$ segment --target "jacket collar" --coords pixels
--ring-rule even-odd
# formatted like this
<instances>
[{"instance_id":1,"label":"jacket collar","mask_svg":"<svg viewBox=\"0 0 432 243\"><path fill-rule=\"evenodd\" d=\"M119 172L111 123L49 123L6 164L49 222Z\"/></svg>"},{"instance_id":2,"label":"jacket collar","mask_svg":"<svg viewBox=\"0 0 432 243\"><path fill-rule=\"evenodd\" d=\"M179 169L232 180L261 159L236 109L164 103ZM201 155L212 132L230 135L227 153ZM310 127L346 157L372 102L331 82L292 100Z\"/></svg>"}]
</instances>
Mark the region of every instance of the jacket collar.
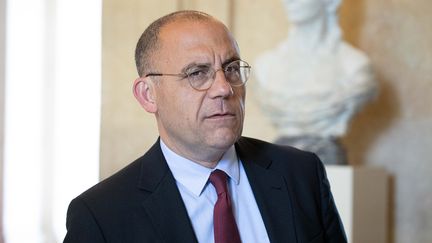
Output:
<instances>
[{"instance_id":1,"label":"jacket collar","mask_svg":"<svg viewBox=\"0 0 432 243\"><path fill-rule=\"evenodd\" d=\"M236 149L245 169L250 184L266 228L269 238L271 242L297 242L296 232L294 222L294 217L291 198L286 181L281 171L280 172L273 160L275 156L270 148L271 145L257 140L246 138L241 138L236 144Z\"/></svg>"},{"instance_id":2,"label":"jacket collar","mask_svg":"<svg viewBox=\"0 0 432 243\"><path fill-rule=\"evenodd\" d=\"M159 139L143 157L138 185L139 188L150 193L148 197L143 201L142 206L152 222L163 242L197 242L195 234L184 204L174 178L169 169L160 147Z\"/></svg>"}]
</instances>

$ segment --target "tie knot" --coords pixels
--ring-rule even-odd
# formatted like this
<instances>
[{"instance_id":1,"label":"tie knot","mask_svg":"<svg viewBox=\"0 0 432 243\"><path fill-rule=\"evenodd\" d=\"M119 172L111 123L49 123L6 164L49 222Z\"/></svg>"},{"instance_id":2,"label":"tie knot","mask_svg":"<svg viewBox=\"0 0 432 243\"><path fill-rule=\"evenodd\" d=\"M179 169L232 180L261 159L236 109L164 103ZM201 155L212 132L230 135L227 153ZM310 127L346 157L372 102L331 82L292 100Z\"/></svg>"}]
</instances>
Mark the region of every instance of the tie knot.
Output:
<instances>
[{"instance_id":1,"label":"tie knot","mask_svg":"<svg viewBox=\"0 0 432 243\"><path fill-rule=\"evenodd\" d=\"M219 195L222 193L226 193L227 191L227 176L225 172L217 169L218 170L213 171L210 176L209 179L209 180L213 186L214 186L218 195Z\"/></svg>"}]
</instances>

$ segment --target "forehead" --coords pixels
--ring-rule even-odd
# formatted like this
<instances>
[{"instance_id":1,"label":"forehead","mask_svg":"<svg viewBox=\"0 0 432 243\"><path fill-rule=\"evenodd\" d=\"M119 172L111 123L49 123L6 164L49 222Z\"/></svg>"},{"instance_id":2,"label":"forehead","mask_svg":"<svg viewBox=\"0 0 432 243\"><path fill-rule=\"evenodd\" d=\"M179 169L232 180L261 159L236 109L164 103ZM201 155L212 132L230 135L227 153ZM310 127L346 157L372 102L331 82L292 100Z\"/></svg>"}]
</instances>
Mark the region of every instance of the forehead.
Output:
<instances>
[{"instance_id":1,"label":"forehead","mask_svg":"<svg viewBox=\"0 0 432 243\"><path fill-rule=\"evenodd\" d=\"M221 23L214 20L185 20L181 19L168 24L162 28L159 36L161 44L160 49L161 54L160 58L174 59L178 60L191 58L194 59L212 59L207 61L216 61L216 59L227 59L239 56L238 46L228 29Z\"/></svg>"}]
</instances>

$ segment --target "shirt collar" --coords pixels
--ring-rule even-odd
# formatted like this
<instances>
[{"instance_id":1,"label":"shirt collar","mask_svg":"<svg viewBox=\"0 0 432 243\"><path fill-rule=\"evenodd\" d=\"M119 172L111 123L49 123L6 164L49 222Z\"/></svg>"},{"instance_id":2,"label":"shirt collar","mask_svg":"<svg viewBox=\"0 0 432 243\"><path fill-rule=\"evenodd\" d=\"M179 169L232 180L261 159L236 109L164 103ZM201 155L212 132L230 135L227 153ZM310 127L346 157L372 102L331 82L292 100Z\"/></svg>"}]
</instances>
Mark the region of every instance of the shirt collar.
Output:
<instances>
[{"instance_id":1,"label":"shirt collar","mask_svg":"<svg viewBox=\"0 0 432 243\"><path fill-rule=\"evenodd\" d=\"M223 171L232 179L235 184L239 184L239 176L240 176L238 160L234 145L231 146L225 153L214 169L210 169L177 154L166 146L166 145L161 138L160 144L162 152L173 175L177 182L183 185L188 190L198 197L202 192L207 183L210 173L214 170L218 169Z\"/></svg>"}]
</instances>

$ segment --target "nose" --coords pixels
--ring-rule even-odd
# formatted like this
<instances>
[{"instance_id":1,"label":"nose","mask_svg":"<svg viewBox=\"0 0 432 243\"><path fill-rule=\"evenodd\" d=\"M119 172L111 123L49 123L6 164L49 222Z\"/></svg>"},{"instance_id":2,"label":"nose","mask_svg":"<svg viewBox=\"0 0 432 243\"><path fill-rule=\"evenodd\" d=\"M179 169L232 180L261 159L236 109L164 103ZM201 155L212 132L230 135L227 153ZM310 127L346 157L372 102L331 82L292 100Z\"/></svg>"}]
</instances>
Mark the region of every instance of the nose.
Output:
<instances>
[{"instance_id":1,"label":"nose","mask_svg":"<svg viewBox=\"0 0 432 243\"><path fill-rule=\"evenodd\" d=\"M234 92L230 84L227 80L224 73L223 69L220 69L215 72L214 83L213 81L212 85L208 91L210 96L213 98L222 97L224 98L233 95Z\"/></svg>"}]
</instances>

